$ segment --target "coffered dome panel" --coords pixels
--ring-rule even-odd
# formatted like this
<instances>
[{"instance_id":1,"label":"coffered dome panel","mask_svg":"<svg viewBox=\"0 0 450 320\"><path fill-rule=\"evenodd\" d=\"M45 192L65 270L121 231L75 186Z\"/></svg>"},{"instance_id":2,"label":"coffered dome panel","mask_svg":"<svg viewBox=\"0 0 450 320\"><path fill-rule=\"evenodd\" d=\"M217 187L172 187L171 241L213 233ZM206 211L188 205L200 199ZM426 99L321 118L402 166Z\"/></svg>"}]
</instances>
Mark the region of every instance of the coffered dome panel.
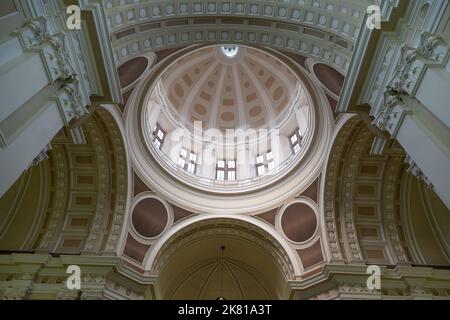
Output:
<instances>
[{"instance_id":1,"label":"coffered dome panel","mask_svg":"<svg viewBox=\"0 0 450 320\"><path fill-rule=\"evenodd\" d=\"M204 128L217 128L223 130L230 128L250 128L273 127L280 122L283 113L292 105L296 91L301 85L292 72L279 61L268 54L254 48L230 46L211 46L189 53L177 61L163 74L161 88L171 108L179 118L186 122L202 121ZM227 48L236 48L233 54L228 54Z\"/></svg>"}]
</instances>

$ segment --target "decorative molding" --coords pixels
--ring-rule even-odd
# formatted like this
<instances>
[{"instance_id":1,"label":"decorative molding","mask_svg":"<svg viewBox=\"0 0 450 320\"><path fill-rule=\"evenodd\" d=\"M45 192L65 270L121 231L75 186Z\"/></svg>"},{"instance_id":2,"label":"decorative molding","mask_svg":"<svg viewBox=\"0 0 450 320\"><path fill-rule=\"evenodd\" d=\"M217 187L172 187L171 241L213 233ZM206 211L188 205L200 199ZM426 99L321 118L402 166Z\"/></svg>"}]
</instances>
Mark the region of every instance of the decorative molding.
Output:
<instances>
[{"instance_id":1,"label":"decorative molding","mask_svg":"<svg viewBox=\"0 0 450 320\"><path fill-rule=\"evenodd\" d=\"M131 287L143 292L145 288L132 280L124 279L115 273L115 269L120 263L119 258L107 258L99 256L82 257L78 256L67 256L53 257L49 255L41 254L11 254L9 255L0 255L0 295L5 299L27 299L31 296L38 299L48 299L52 296L58 300L99 300L105 298L107 294L107 288L115 281L128 282ZM65 272L68 265L76 265L80 266L81 272L81 290L68 290L65 283L69 275ZM133 296L138 297L138 292Z\"/></svg>"},{"instance_id":2,"label":"decorative molding","mask_svg":"<svg viewBox=\"0 0 450 320\"><path fill-rule=\"evenodd\" d=\"M446 289L450 280L450 275L448 270L442 270L424 267L398 266L394 268L386 267L381 267L381 290L369 290L366 283L367 279L366 266L341 265L332 265L325 266L324 272L305 281L296 281L290 283L290 299L330 300L364 299L375 300L382 300L399 299L404 300L417 299L450 300L450 290Z\"/></svg>"},{"instance_id":3,"label":"decorative molding","mask_svg":"<svg viewBox=\"0 0 450 320\"><path fill-rule=\"evenodd\" d=\"M398 227L399 223L398 218L397 218L400 214L396 205L397 200L395 196L397 194L398 186L397 187L399 174L403 167L402 158L393 156L388 159L384 175L383 195L382 221L387 239L386 239L393 259L395 264L406 264L411 262L406 253L401 239L404 238L403 231Z\"/></svg>"},{"instance_id":4,"label":"decorative molding","mask_svg":"<svg viewBox=\"0 0 450 320\"><path fill-rule=\"evenodd\" d=\"M43 150L37 155L33 161L32 160L31 166L36 166L40 164L40 162L45 160L49 159L48 153L52 148L51 144L47 144Z\"/></svg>"},{"instance_id":5,"label":"decorative molding","mask_svg":"<svg viewBox=\"0 0 450 320\"><path fill-rule=\"evenodd\" d=\"M115 163L115 174L112 178L116 180L114 184L116 188L114 190L116 194L114 206L114 216L113 225L109 233L107 244L104 248L104 252L111 255L116 255L116 251L120 243L119 241L122 230L123 232L127 203L129 200L127 196L128 186L128 175L132 174L128 171L127 157L124 142L124 138L114 117L106 110L101 109L97 111L102 118L112 142L110 146L113 150Z\"/></svg>"},{"instance_id":6,"label":"decorative molding","mask_svg":"<svg viewBox=\"0 0 450 320\"><path fill-rule=\"evenodd\" d=\"M433 188L433 186L431 182L425 175L419 167L409 155L407 155L405 159L405 163L409 165L407 172L411 174L417 178L418 179L425 182L425 183L429 188Z\"/></svg>"},{"instance_id":7,"label":"decorative molding","mask_svg":"<svg viewBox=\"0 0 450 320\"><path fill-rule=\"evenodd\" d=\"M353 117L342 127L333 142L328 161L326 170L324 188L324 201L323 208L325 215L325 224L326 238L328 243L330 254L330 261L334 263L344 263L344 257L341 246L339 230L338 226L340 217L338 215L338 211L336 207L336 202L335 195L339 187L338 180L341 172L338 172L342 154L346 144L354 131L354 127L357 126L360 121L358 117Z\"/></svg>"},{"instance_id":8,"label":"decorative molding","mask_svg":"<svg viewBox=\"0 0 450 320\"><path fill-rule=\"evenodd\" d=\"M385 103L381 107L378 112L372 125L382 131L388 132L391 138L395 139L399 130L407 114L411 113L410 109L407 106L404 102L404 97L394 91L386 91L385 94ZM386 145L377 141L376 142L377 145L372 148L378 151L379 147Z\"/></svg>"},{"instance_id":9,"label":"decorative molding","mask_svg":"<svg viewBox=\"0 0 450 320\"><path fill-rule=\"evenodd\" d=\"M404 44L400 47L400 57L392 78L387 84L387 88L388 92L393 92L401 94L406 94L413 98L420 82L428 68L433 67L438 67L445 68L450 56L450 51L444 40L440 37L428 32L422 32L420 36L420 44L415 49Z\"/></svg>"},{"instance_id":10,"label":"decorative molding","mask_svg":"<svg viewBox=\"0 0 450 320\"><path fill-rule=\"evenodd\" d=\"M340 223L340 227L342 239L341 240L345 244L347 255L347 260L355 264L365 264L366 260L364 257L357 231L356 224L355 203L355 198L357 193L355 180L356 181L358 174L360 157L365 151L365 145L371 136L370 131L362 130L360 124L353 133L355 135L345 142L349 144L347 150L348 154L342 154L344 162L340 179L341 187L339 193L340 198L336 206L340 205L339 211L340 215L339 220L335 223Z\"/></svg>"},{"instance_id":11,"label":"decorative molding","mask_svg":"<svg viewBox=\"0 0 450 320\"><path fill-rule=\"evenodd\" d=\"M67 174L68 170L64 155L65 151L63 145L54 144L52 150L52 154L51 154L56 171L54 176L55 180L55 190L53 198L53 204L51 204L53 209L46 228L39 243L38 242L36 250L39 252L45 251L50 252L55 250L57 245L57 239L59 235L59 229L63 222L64 217L66 213L66 204L68 196L68 179Z\"/></svg>"}]
</instances>

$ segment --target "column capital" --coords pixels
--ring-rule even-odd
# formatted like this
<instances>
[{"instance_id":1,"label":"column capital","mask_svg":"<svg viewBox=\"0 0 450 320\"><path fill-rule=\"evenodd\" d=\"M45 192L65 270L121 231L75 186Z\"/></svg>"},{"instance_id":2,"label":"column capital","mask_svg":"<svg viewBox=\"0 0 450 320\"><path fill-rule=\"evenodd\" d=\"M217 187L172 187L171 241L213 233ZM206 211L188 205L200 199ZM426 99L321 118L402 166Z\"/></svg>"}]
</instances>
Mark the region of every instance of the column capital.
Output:
<instances>
[{"instance_id":1,"label":"column capital","mask_svg":"<svg viewBox=\"0 0 450 320\"><path fill-rule=\"evenodd\" d=\"M400 56L392 77L387 86L388 90L406 94L411 97L414 97L421 80L429 66L439 66L444 67L449 58L450 52L447 43L440 37L428 32L422 32L421 34L420 41L417 47L412 47L405 44L401 45L400 50Z\"/></svg>"},{"instance_id":2,"label":"column capital","mask_svg":"<svg viewBox=\"0 0 450 320\"><path fill-rule=\"evenodd\" d=\"M375 119L371 124L383 132L387 132L394 140L403 121L406 114L411 113L410 109L406 106L404 101L406 97L399 92L391 88L384 92L384 102L375 117Z\"/></svg>"},{"instance_id":3,"label":"column capital","mask_svg":"<svg viewBox=\"0 0 450 320\"><path fill-rule=\"evenodd\" d=\"M420 56L425 59L429 61L436 62L434 63L440 64L444 63L445 59L449 52L448 44L444 40L443 38L432 33L428 32L421 32L421 41L419 49Z\"/></svg>"},{"instance_id":4,"label":"column capital","mask_svg":"<svg viewBox=\"0 0 450 320\"><path fill-rule=\"evenodd\" d=\"M19 38L24 49L30 49L38 45L44 40L47 35L47 22L46 18L41 16L41 17L34 18L26 22L22 27L15 31L15 33Z\"/></svg>"}]
</instances>

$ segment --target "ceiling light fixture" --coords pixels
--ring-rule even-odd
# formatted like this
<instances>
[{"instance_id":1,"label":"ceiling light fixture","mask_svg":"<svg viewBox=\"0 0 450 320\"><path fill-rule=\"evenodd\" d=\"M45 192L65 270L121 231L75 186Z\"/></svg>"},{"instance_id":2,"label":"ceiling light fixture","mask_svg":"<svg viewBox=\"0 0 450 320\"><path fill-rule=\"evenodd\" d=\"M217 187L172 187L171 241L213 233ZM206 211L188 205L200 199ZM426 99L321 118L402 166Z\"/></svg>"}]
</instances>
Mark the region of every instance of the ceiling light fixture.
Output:
<instances>
[{"instance_id":1,"label":"ceiling light fixture","mask_svg":"<svg viewBox=\"0 0 450 320\"><path fill-rule=\"evenodd\" d=\"M221 275L220 292L220 296L215 300L226 300L223 294L223 280L224 258L224 254L225 246L222 245L220 248L221 250L221 264L220 269Z\"/></svg>"}]
</instances>

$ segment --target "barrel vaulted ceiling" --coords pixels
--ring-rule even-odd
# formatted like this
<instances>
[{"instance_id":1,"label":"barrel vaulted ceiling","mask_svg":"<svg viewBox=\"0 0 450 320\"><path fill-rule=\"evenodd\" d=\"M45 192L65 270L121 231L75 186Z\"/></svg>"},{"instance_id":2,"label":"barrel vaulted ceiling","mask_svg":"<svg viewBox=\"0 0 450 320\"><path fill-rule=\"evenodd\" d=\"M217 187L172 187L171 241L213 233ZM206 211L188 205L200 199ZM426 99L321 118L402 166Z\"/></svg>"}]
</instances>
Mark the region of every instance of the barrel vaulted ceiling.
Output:
<instances>
[{"instance_id":1,"label":"barrel vaulted ceiling","mask_svg":"<svg viewBox=\"0 0 450 320\"><path fill-rule=\"evenodd\" d=\"M149 0L104 0L104 6L117 64L122 63L145 52L184 46L197 43L228 43L266 46L312 58L330 64L343 73L348 69L352 53L369 0L351 0L335 1L301 0L266 1L224 0L217 1L205 0L167 0L163 1Z\"/></svg>"}]
</instances>

